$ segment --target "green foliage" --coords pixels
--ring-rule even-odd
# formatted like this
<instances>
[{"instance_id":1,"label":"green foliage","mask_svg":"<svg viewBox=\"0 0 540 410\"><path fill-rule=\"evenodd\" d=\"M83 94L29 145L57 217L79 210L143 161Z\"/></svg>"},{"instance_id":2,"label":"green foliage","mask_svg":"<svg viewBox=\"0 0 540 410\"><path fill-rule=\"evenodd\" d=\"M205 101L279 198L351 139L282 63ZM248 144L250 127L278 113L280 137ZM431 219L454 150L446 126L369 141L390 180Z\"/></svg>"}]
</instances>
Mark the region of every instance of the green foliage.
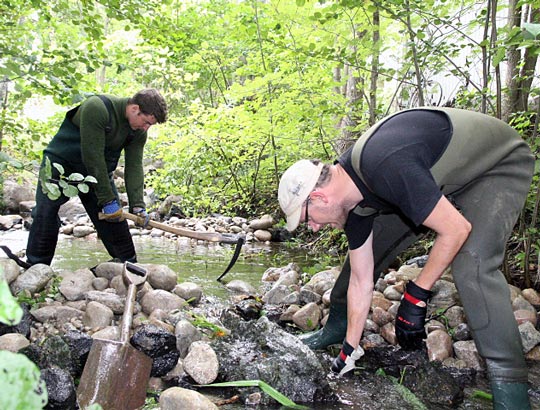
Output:
<instances>
[{"instance_id":1,"label":"green foliage","mask_svg":"<svg viewBox=\"0 0 540 410\"><path fill-rule=\"evenodd\" d=\"M62 195L72 198L76 196L80 193L78 192L85 193L89 192L89 183L95 183L98 181L92 176L84 176L78 173L72 173L66 177L64 174L64 170L63 166L57 163L51 163L50 159L46 156L44 166L40 169L39 178L43 193L49 197L49 199L54 200L58 199ZM59 175L57 179L52 178L52 167L56 168Z\"/></svg>"},{"instance_id":2,"label":"green foliage","mask_svg":"<svg viewBox=\"0 0 540 410\"><path fill-rule=\"evenodd\" d=\"M59 288L62 278L59 276L55 276L48 287L42 291L38 294L31 294L26 291L21 292L17 296L17 301L20 303L25 303L31 307L37 304L42 303L48 298L56 298L59 294Z\"/></svg>"},{"instance_id":3,"label":"green foliage","mask_svg":"<svg viewBox=\"0 0 540 410\"><path fill-rule=\"evenodd\" d=\"M2 394L0 394L0 408L17 410L42 409L47 403L48 398L45 382L40 379L40 372L36 365L23 355L3 350L0 350L0 384L2 387ZM12 296L7 283L3 278L3 273L0 267L0 322L9 325L15 325L19 323L23 314L22 310L13 296Z\"/></svg>"},{"instance_id":4,"label":"green foliage","mask_svg":"<svg viewBox=\"0 0 540 410\"><path fill-rule=\"evenodd\" d=\"M57 128L60 116L44 121L26 118L29 97L47 96L65 107L81 100L86 93L103 92L126 96L143 87L156 87L164 93L171 109L168 123L151 129L146 157L165 164L146 178L147 188L153 188L160 199L172 194L181 195L184 214L201 216L213 212L250 216L263 213L279 214L276 195L279 178L287 167L300 158L319 158L330 162L375 120L398 109L424 104L443 104L442 87L448 78L459 90L450 103L457 107L479 110L481 106L494 113L501 96L496 86L496 69L507 62L506 50L511 46L520 50L530 58L519 63L514 78L524 82L518 94L520 101L539 95L536 85L525 82L539 75L521 69L538 58L540 47L539 23L526 23L519 27L493 26L485 3L437 1L391 0L384 2L330 1L259 2L151 0L77 2L62 0L24 2L16 0L0 5L0 54L0 150L19 164L0 159L0 170L26 168L38 160L47 138ZM538 153L538 137L534 135L536 113L515 113L514 123ZM343 236L326 233L312 245L343 252L347 246ZM55 185L44 188L54 197L62 190L73 196L78 181L60 178ZM538 242L538 233L529 231L529 236L517 235L531 250ZM527 219L532 220L533 202L527 201ZM538 7L530 2L521 2L518 6ZM496 27L491 37L481 35Z\"/></svg>"},{"instance_id":5,"label":"green foliage","mask_svg":"<svg viewBox=\"0 0 540 410\"><path fill-rule=\"evenodd\" d=\"M211 322L207 318L202 315L191 312L190 313L192 317L191 322L194 326L203 329L207 329L211 331L213 337L221 337L226 334L225 330Z\"/></svg>"}]
</instances>

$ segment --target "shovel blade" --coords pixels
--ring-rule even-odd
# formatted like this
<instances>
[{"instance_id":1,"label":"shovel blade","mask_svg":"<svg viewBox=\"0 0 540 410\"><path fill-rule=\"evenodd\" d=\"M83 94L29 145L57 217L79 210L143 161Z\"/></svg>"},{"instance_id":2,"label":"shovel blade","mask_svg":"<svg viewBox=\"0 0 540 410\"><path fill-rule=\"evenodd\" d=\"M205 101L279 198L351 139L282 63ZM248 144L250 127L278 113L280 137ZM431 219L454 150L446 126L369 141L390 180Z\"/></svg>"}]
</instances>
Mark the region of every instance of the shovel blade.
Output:
<instances>
[{"instance_id":1,"label":"shovel blade","mask_svg":"<svg viewBox=\"0 0 540 410\"><path fill-rule=\"evenodd\" d=\"M84 409L91 404L99 403L104 410L134 410L143 406L146 398L146 392L152 366L152 359L129 344L123 344L118 341L95 339L93 343L78 386L77 395L80 408Z\"/></svg>"}]
</instances>

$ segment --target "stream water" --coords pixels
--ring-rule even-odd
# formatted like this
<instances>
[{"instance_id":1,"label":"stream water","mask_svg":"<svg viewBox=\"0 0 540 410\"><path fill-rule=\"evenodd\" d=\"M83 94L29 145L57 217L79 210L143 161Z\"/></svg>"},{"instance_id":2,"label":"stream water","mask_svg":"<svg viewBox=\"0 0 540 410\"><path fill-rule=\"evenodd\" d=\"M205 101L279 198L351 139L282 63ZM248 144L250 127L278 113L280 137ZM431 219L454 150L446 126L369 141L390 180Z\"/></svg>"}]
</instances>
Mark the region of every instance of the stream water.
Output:
<instances>
[{"instance_id":1,"label":"stream water","mask_svg":"<svg viewBox=\"0 0 540 410\"><path fill-rule=\"evenodd\" d=\"M185 238L174 240L163 237L145 236L133 236L139 263L143 264L150 263L167 265L178 274L179 282L193 282L199 284L207 295L225 298L229 295L227 289L216 280L225 270L233 255L235 245L225 245L203 242L197 243ZM235 265L224 278L228 281L235 279L243 280L257 288L261 283L262 274L270 267L282 266L295 261L304 269L321 264L303 251L292 249L284 244L274 243L269 245L258 243L256 244L245 244ZM86 267L90 267L110 259L100 240L74 237L61 235L52 265L55 270L75 270ZM0 243L9 247L16 254L25 248L28 234L26 231L11 231L0 235ZM328 267L339 265L339 261L325 258L325 263L329 263Z\"/></svg>"},{"instance_id":2,"label":"stream water","mask_svg":"<svg viewBox=\"0 0 540 410\"><path fill-rule=\"evenodd\" d=\"M178 273L180 282L189 281L199 284L207 295L226 301L229 295L226 288L216 280L228 265L234 250L234 246L203 243L196 244L186 239L172 240L164 237L134 236L134 241L140 263L165 264ZM258 288L261 283L261 277L265 270L271 267L283 266L294 261L304 270L316 266L319 270L340 264L338 260L327 257L322 261L304 251L291 248L284 244L249 244L244 246L238 261L225 278L226 280L241 279ZM332 381L335 392L343 399L343 403L331 404L313 404L309 407L313 410L345 410L428 409L425 407L412 405L403 400L392 385L381 385L374 376L372 380L350 378ZM90 267L110 259L100 240L60 236L52 267L56 270L75 270L86 267ZM28 233L24 231L0 232L0 243L8 246L15 254L25 248ZM491 402L484 399L471 398L471 394L466 392L466 400L456 408L463 409L486 410L491 408ZM530 379L534 385L540 382L540 364L534 363L530 369ZM242 403L219 406L224 410L238 410L246 408ZM324 352L320 358L329 364L332 358ZM487 382L481 379L478 389L487 390ZM540 398L536 397L533 402L533 409L539 409ZM441 406L436 409L445 410L452 408L448 406ZM149 410L158 406L148 405L143 408ZM222 391L219 396L223 399L227 393ZM276 410L281 407L271 407Z\"/></svg>"}]
</instances>

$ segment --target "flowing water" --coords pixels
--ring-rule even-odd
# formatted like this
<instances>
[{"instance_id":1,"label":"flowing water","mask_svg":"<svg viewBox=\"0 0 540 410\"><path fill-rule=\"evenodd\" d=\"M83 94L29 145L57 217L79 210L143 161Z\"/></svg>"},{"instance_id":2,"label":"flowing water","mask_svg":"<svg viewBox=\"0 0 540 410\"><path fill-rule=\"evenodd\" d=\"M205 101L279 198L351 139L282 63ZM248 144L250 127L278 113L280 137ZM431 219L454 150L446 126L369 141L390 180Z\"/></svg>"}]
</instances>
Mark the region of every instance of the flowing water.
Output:
<instances>
[{"instance_id":1,"label":"flowing water","mask_svg":"<svg viewBox=\"0 0 540 410\"><path fill-rule=\"evenodd\" d=\"M234 245L225 245L203 242L195 243L187 238L171 239L163 237L151 237L147 235L133 237L139 264L164 264L179 274L179 282L194 282L201 286L205 294L225 299L229 294L225 287L216 280L226 269L234 253ZM225 282L235 279L243 280L257 288L261 283L261 276L267 268L287 265L291 262L297 262L303 270L317 265L321 269L339 265L339 261L325 258L327 265L323 265L303 251L291 248L284 244L274 243L268 245L257 243L255 244L245 244L235 265L224 278ZM75 270L96 265L110 259L100 240L67 236L61 234L52 265L55 270ZM0 235L0 243L7 246L15 253L23 251L26 245L28 233L24 231L11 231Z\"/></svg>"}]
</instances>

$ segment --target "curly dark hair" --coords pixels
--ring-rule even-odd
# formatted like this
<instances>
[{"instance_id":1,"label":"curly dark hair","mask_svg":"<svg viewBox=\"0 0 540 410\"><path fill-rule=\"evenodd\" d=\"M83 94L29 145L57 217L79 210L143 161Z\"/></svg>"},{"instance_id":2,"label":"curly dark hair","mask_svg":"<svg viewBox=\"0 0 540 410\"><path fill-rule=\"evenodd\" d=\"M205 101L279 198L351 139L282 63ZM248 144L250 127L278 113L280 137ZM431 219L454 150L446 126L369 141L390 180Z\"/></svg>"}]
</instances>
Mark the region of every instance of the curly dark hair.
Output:
<instances>
[{"instance_id":1,"label":"curly dark hair","mask_svg":"<svg viewBox=\"0 0 540 410\"><path fill-rule=\"evenodd\" d=\"M141 112L146 115L153 115L158 123L164 123L167 119L168 110L166 101L157 89L152 88L144 89L138 92L128 100L128 104L134 104L138 105Z\"/></svg>"}]
</instances>

